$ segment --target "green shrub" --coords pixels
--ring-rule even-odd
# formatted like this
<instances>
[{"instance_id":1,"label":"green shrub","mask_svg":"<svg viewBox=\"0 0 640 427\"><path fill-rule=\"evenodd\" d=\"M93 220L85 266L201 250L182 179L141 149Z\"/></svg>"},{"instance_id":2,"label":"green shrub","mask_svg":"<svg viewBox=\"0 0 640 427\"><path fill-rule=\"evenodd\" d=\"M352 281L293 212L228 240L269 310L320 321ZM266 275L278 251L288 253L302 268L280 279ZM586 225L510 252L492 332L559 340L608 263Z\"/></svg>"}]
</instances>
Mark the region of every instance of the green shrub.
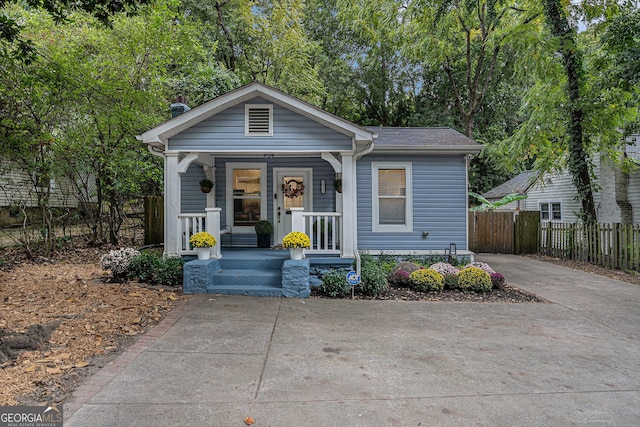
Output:
<instances>
[{"instance_id":1,"label":"green shrub","mask_svg":"<svg viewBox=\"0 0 640 427\"><path fill-rule=\"evenodd\" d=\"M410 273L410 285L412 289L423 292L434 291L441 291L444 287L444 279L442 275L433 269L421 269Z\"/></svg>"},{"instance_id":2,"label":"green shrub","mask_svg":"<svg viewBox=\"0 0 640 427\"><path fill-rule=\"evenodd\" d=\"M183 272L184 260L179 257L169 257L161 260L156 271L155 283L167 286L181 286L183 283Z\"/></svg>"},{"instance_id":3,"label":"green shrub","mask_svg":"<svg viewBox=\"0 0 640 427\"><path fill-rule=\"evenodd\" d=\"M444 289L452 290L459 289L458 279L458 275L456 274L445 274L443 275L444 281Z\"/></svg>"},{"instance_id":4,"label":"green shrub","mask_svg":"<svg viewBox=\"0 0 640 427\"><path fill-rule=\"evenodd\" d=\"M322 275L322 283L318 287L319 293L330 298L341 298L347 296L351 290L351 286L346 281L346 272L335 270Z\"/></svg>"},{"instance_id":5,"label":"green shrub","mask_svg":"<svg viewBox=\"0 0 640 427\"><path fill-rule=\"evenodd\" d=\"M149 252L142 252L141 254L134 257L130 262L128 267L127 276L130 279L137 279L142 282L149 283L154 283L155 273L159 266L161 260L155 253Z\"/></svg>"},{"instance_id":6,"label":"green shrub","mask_svg":"<svg viewBox=\"0 0 640 427\"><path fill-rule=\"evenodd\" d=\"M439 255L430 255L422 256L410 255L405 258L405 261L408 261L426 268L435 263L445 261L446 257Z\"/></svg>"},{"instance_id":7,"label":"green shrub","mask_svg":"<svg viewBox=\"0 0 640 427\"><path fill-rule=\"evenodd\" d=\"M387 276L388 281L393 284L400 286L409 286L410 282L410 277L411 273L421 269L422 267L412 262L408 261L401 261L396 264L389 272Z\"/></svg>"},{"instance_id":8,"label":"green shrub","mask_svg":"<svg viewBox=\"0 0 640 427\"><path fill-rule=\"evenodd\" d=\"M375 258L370 255L362 255L361 261L361 283L359 287L359 290L362 294L370 296L375 296L386 290L388 286L386 276L386 272L383 266L380 265Z\"/></svg>"},{"instance_id":9,"label":"green shrub","mask_svg":"<svg viewBox=\"0 0 640 427\"><path fill-rule=\"evenodd\" d=\"M162 258L152 252L145 252L133 258L128 267L128 271L127 275L129 279L138 279L139 281L151 284L158 284L168 286L180 286L183 282L183 269L184 261L180 258Z\"/></svg>"},{"instance_id":10,"label":"green shrub","mask_svg":"<svg viewBox=\"0 0 640 427\"><path fill-rule=\"evenodd\" d=\"M477 267L467 267L460 271L458 275L458 282L460 289L466 292L489 292L492 288L492 283L490 275L485 271Z\"/></svg>"}]
</instances>

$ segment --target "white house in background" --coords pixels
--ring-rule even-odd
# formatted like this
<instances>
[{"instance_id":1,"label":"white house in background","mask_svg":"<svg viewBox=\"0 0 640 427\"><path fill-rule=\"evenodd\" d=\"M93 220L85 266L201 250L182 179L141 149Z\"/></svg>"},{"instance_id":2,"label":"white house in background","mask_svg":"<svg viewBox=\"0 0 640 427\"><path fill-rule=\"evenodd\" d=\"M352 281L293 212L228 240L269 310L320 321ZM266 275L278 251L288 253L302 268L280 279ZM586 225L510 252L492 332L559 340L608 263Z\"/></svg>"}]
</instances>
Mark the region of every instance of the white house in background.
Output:
<instances>
[{"instance_id":1,"label":"white house in background","mask_svg":"<svg viewBox=\"0 0 640 427\"><path fill-rule=\"evenodd\" d=\"M65 178L56 178L38 179L17 169L11 164L4 163L1 169L5 172L0 174L0 226L8 226L22 223L21 209L25 209L29 213L38 206L38 193L43 194L49 193L49 200L47 206L50 208L77 209L79 205L78 198L72 182Z\"/></svg>"},{"instance_id":2,"label":"white house in background","mask_svg":"<svg viewBox=\"0 0 640 427\"><path fill-rule=\"evenodd\" d=\"M468 254L467 197L467 172L469 156L479 152L483 146L450 128L365 128L352 123L261 83L254 82L225 94L193 109L183 108L184 112L137 137L153 152L165 159L165 254L189 255L193 253L188 243L189 235L203 228L220 238L221 230L231 230L231 235L223 235L223 246L256 246L254 223L267 218L273 225L275 246L290 231L303 231L311 236L312 244L307 253L353 258L356 250L364 250L370 253L442 254L454 243L460 255ZM214 182L214 190L207 194L201 193L198 182L205 177ZM341 193L334 190L335 180L341 180ZM221 256L219 244L213 251L212 258Z\"/></svg>"},{"instance_id":3,"label":"white house in background","mask_svg":"<svg viewBox=\"0 0 640 427\"><path fill-rule=\"evenodd\" d=\"M576 222L578 218L577 214L582 206L575 200L576 191L570 175L567 171L553 174L545 174L541 178L537 172L527 171L482 195L490 201L495 201L508 194L515 193L526 195L528 198L502 206L499 210L540 210L541 221L564 222ZM597 189L594 195L598 223L622 223L623 211L634 225L640 222L640 137L634 136L629 138L623 154L636 163L639 168L626 175L605 156L599 156L596 160L594 167L595 181ZM625 180L627 185L617 186L616 181ZM626 189L626 195L622 190Z\"/></svg>"}]
</instances>

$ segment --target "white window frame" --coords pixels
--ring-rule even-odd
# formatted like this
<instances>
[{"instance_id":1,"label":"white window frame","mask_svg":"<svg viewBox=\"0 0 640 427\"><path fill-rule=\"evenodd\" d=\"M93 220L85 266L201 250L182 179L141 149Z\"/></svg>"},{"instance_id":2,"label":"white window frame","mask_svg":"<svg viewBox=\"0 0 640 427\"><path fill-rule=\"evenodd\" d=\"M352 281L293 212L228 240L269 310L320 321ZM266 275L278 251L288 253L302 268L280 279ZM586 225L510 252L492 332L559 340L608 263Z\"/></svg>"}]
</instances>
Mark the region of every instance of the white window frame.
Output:
<instances>
[{"instance_id":1,"label":"white window frame","mask_svg":"<svg viewBox=\"0 0 640 427\"><path fill-rule=\"evenodd\" d=\"M413 232L413 197L412 174L412 162L372 162L371 166L372 170L372 232ZM385 224L380 224L379 215L379 191L378 173L380 169L405 169L405 175L406 192L405 197L405 224L402 225L398 224L391 225Z\"/></svg>"},{"instance_id":2,"label":"white window frame","mask_svg":"<svg viewBox=\"0 0 640 427\"><path fill-rule=\"evenodd\" d=\"M245 136L273 136L273 104L245 104ZM250 132L249 111L253 108L258 108L263 109L267 108L269 111L269 132Z\"/></svg>"},{"instance_id":3,"label":"white window frame","mask_svg":"<svg viewBox=\"0 0 640 427\"><path fill-rule=\"evenodd\" d=\"M562 222L564 217L563 212L563 206L561 201L543 201L538 203L539 208L540 212L540 220L543 222ZM560 206L560 219L553 219L553 205L556 204ZM543 209L542 208L543 205L547 205L547 210L549 217L548 219L544 219L542 216Z\"/></svg>"},{"instance_id":4,"label":"white window frame","mask_svg":"<svg viewBox=\"0 0 640 427\"><path fill-rule=\"evenodd\" d=\"M240 234L248 234L255 233L255 226L234 226L234 215L233 172L237 169L260 169L260 219L267 219L267 164L260 162L228 162L226 166L226 224L233 227L233 232Z\"/></svg>"}]
</instances>

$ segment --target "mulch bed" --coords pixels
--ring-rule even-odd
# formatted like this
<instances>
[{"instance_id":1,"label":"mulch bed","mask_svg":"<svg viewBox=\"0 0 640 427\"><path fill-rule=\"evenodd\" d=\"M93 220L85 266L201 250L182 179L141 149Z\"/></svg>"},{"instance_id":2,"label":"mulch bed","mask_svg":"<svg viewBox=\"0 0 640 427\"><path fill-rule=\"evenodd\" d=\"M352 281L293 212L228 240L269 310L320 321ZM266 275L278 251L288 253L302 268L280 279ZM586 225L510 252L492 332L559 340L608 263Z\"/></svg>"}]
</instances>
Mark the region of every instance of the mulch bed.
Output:
<instances>
[{"instance_id":1,"label":"mulch bed","mask_svg":"<svg viewBox=\"0 0 640 427\"><path fill-rule=\"evenodd\" d=\"M533 294L505 284L502 289L494 289L490 292L480 293L473 293L463 292L459 290L446 290L439 292L418 292L406 287L389 286L387 290L374 297L355 293L354 299L365 300L385 300L408 301L429 301L433 302L438 301L454 302L499 303L546 303L547 301ZM318 292L317 288L312 288L312 297L321 298L327 298ZM351 299L351 295L345 298Z\"/></svg>"}]
</instances>

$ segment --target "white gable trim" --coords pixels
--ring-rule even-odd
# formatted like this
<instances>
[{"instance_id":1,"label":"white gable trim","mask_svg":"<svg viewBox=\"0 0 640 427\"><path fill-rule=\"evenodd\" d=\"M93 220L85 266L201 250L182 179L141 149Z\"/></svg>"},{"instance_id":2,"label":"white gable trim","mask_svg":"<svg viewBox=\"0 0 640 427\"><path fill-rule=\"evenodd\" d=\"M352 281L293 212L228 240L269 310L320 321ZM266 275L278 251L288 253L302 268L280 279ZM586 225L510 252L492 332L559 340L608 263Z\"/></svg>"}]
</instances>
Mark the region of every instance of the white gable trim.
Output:
<instances>
[{"instance_id":1,"label":"white gable trim","mask_svg":"<svg viewBox=\"0 0 640 427\"><path fill-rule=\"evenodd\" d=\"M354 142L371 141L376 137L374 132L359 126L264 84L259 82L254 82L213 99L172 119L136 137L144 143L155 145L165 145L168 139L209 118L220 112L239 104L250 100L256 97L260 97L304 116L340 133L352 137Z\"/></svg>"}]
</instances>

